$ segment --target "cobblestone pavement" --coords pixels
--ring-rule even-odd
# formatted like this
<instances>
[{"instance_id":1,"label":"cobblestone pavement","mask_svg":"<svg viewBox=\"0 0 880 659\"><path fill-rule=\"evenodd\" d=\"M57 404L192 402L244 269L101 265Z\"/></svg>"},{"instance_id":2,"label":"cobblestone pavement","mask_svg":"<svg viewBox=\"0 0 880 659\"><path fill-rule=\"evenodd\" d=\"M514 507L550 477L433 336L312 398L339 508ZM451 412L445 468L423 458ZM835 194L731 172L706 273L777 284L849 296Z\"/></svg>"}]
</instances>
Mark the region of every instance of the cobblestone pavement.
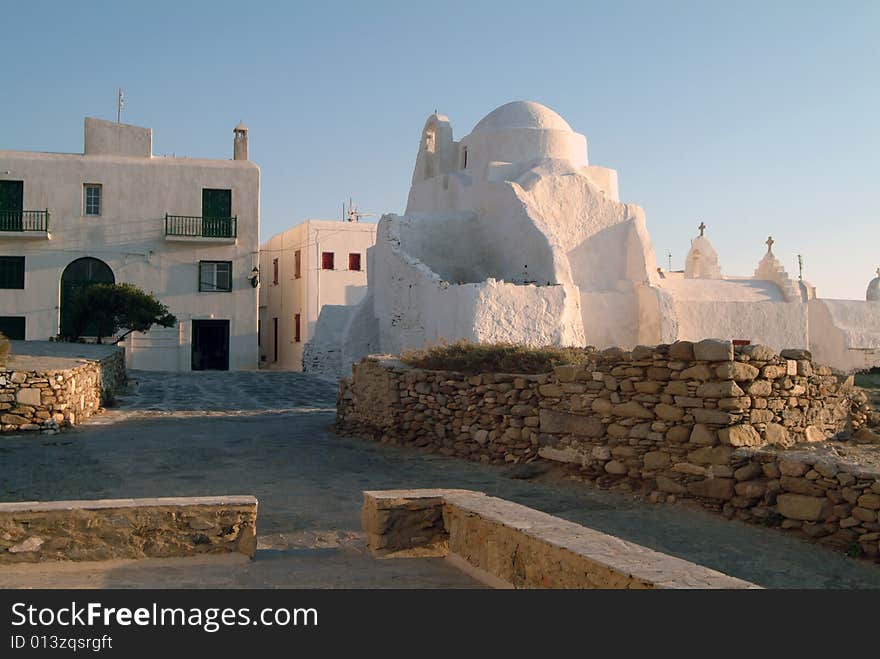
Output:
<instances>
[{"instance_id":1,"label":"cobblestone pavement","mask_svg":"<svg viewBox=\"0 0 880 659\"><path fill-rule=\"evenodd\" d=\"M506 469L453 459L428 453L334 436L332 430L335 386L302 374L273 372L168 374L134 372L137 384L116 408L84 425L53 437L19 435L0 439L0 501L94 498L252 494L260 499L258 559L237 570L224 566L193 567L179 579L184 586L467 587L475 584L442 561L407 559L376 561L364 552L359 516L363 489L449 487L482 490L769 587L880 587L880 568L769 529L725 520L721 516L683 506L651 505L626 496L548 477L527 481L509 479ZM59 585L165 585L146 562L57 575ZM38 585L48 578L36 571L16 577L0 570L0 585Z\"/></svg>"}]
</instances>

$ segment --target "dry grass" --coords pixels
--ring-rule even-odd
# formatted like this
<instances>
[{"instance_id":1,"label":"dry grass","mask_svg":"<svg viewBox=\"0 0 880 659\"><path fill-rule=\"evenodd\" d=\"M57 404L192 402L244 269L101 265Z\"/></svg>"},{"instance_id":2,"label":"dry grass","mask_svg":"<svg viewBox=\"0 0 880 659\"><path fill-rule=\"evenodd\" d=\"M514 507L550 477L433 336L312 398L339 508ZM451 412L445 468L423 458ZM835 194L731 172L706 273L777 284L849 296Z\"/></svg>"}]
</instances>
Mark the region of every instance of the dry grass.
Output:
<instances>
[{"instance_id":1,"label":"dry grass","mask_svg":"<svg viewBox=\"0 0 880 659\"><path fill-rule=\"evenodd\" d=\"M0 333L0 364L4 363L12 356L11 349L11 343L6 336Z\"/></svg>"},{"instance_id":2,"label":"dry grass","mask_svg":"<svg viewBox=\"0 0 880 659\"><path fill-rule=\"evenodd\" d=\"M488 373L531 374L549 373L556 365L585 363L593 353L590 349L554 346L534 347L518 344L497 343L491 344L478 344L464 341L431 346L421 350L407 352L401 355L401 360L408 365L429 370L442 370L473 374Z\"/></svg>"}]
</instances>

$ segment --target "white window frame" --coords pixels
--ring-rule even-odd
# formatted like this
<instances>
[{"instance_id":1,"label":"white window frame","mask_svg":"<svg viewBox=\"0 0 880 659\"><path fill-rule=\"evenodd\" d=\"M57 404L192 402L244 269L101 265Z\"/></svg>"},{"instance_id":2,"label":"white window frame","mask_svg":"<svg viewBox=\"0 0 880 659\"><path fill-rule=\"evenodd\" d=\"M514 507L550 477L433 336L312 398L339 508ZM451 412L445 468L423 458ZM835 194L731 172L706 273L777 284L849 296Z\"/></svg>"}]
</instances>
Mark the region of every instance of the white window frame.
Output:
<instances>
[{"instance_id":1,"label":"white window frame","mask_svg":"<svg viewBox=\"0 0 880 659\"><path fill-rule=\"evenodd\" d=\"M103 203L102 185L94 183L85 183L83 186L83 215L90 217L98 217L102 215L102 201ZM90 212L89 197L89 190L97 190L97 212Z\"/></svg>"},{"instance_id":2,"label":"white window frame","mask_svg":"<svg viewBox=\"0 0 880 659\"><path fill-rule=\"evenodd\" d=\"M216 261L204 260L199 262L198 266L199 272L199 284L198 286L199 292L232 292L232 261ZM227 266L229 288L221 288L218 286L220 266Z\"/></svg>"}]
</instances>

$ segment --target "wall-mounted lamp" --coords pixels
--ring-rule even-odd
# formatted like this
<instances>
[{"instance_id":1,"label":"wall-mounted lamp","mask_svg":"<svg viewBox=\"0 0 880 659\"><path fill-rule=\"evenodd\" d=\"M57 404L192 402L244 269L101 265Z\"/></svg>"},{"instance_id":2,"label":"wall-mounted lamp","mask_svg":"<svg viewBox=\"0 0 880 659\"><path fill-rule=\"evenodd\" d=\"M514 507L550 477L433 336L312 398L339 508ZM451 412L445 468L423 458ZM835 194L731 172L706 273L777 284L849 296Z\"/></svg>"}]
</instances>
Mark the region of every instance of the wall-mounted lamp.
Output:
<instances>
[{"instance_id":1,"label":"wall-mounted lamp","mask_svg":"<svg viewBox=\"0 0 880 659\"><path fill-rule=\"evenodd\" d=\"M256 288L259 284L259 271L257 267L254 267L251 272L249 279L252 287Z\"/></svg>"}]
</instances>

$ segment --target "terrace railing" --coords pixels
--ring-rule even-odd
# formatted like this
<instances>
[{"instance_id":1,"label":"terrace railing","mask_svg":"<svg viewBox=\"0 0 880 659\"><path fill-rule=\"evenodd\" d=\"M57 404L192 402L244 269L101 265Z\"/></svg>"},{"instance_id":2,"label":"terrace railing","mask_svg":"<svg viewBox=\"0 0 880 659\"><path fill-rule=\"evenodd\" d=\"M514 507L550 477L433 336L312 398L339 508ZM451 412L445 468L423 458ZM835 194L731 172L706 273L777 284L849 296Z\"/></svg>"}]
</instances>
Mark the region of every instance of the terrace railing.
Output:
<instances>
[{"instance_id":1,"label":"terrace railing","mask_svg":"<svg viewBox=\"0 0 880 659\"><path fill-rule=\"evenodd\" d=\"M0 210L0 232L37 232L48 233L49 227L50 213L48 209L39 211L13 210Z\"/></svg>"},{"instance_id":2,"label":"terrace railing","mask_svg":"<svg viewBox=\"0 0 880 659\"><path fill-rule=\"evenodd\" d=\"M227 218L172 215L165 213L165 236L220 238L237 238L237 216Z\"/></svg>"}]
</instances>

